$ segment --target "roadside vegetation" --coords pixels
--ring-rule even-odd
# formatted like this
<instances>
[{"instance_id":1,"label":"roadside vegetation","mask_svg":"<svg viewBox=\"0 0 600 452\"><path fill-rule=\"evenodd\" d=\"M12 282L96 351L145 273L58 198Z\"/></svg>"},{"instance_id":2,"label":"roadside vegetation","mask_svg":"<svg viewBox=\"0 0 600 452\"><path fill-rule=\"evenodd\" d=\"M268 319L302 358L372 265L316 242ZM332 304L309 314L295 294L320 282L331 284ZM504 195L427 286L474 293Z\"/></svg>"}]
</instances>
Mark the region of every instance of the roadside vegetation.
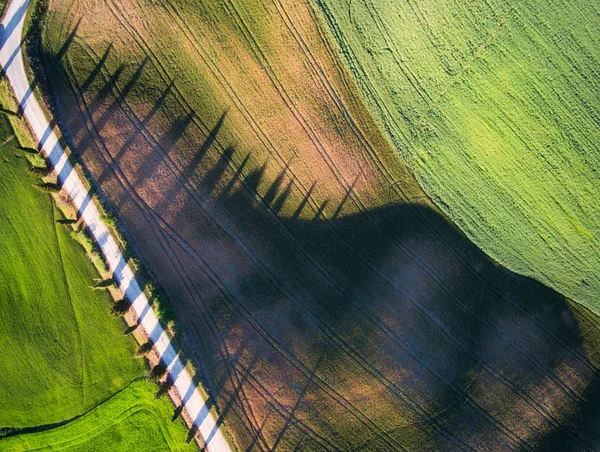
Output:
<instances>
[{"instance_id":1,"label":"roadside vegetation","mask_svg":"<svg viewBox=\"0 0 600 452\"><path fill-rule=\"evenodd\" d=\"M173 408L169 400L154 401L156 385L139 380L146 377L143 363L132 358L136 348L133 338L123 336L126 324L108 315L112 298L107 290L91 290L99 276L84 248L72 238L74 223L56 205L64 206L64 201L53 190L37 189L55 185L53 177L47 173L44 160L35 150L23 122L12 112L16 110L8 93L7 81L0 81L0 100L5 114L0 115L0 285L0 346L2 350L2 363L0 375L0 451L39 449L129 451L133 443L141 445L147 450L180 450L185 447L186 432L180 421L171 424Z\"/></svg>"},{"instance_id":2,"label":"roadside vegetation","mask_svg":"<svg viewBox=\"0 0 600 452\"><path fill-rule=\"evenodd\" d=\"M597 316L536 281L505 270L474 246L428 198L410 171L416 164L398 152L373 118L351 66L343 60L320 14L309 1L109 1L53 0L49 4L40 52L49 83L49 97L67 139L90 176L96 193L108 202L129 243L164 292L180 328L182 344L220 417L241 450L371 450L530 449L560 442L564 450L593 450L600 442L592 424L598 420Z\"/></svg>"}]
</instances>

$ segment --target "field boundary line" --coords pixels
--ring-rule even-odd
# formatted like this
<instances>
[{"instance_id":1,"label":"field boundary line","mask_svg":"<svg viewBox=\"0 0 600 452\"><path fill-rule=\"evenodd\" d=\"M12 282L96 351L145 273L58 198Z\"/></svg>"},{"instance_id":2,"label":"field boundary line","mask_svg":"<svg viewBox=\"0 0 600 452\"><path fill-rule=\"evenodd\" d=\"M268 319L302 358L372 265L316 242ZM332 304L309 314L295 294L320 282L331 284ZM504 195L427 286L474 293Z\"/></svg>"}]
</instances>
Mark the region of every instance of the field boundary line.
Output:
<instances>
[{"instance_id":1,"label":"field boundary line","mask_svg":"<svg viewBox=\"0 0 600 452\"><path fill-rule=\"evenodd\" d=\"M73 303L73 299L71 295L71 290L65 268L65 263L63 255L62 247L57 230L57 224L55 218L55 210L56 208L53 200L51 200L51 215L53 222L52 228L57 246L57 250L60 261L60 267L62 279L64 283L70 308L73 314L76 335L79 348L79 355L81 370L81 378L82 382L81 386L82 404L82 409L85 408L85 384L86 380L85 375L85 363L83 347L83 343L79 326L79 319Z\"/></svg>"},{"instance_id":2,"label":"field boundary line","mask_svg":"<svg viewBox=\"0 0 600 452\"><path fill-rule=\"evenodd\" d=\"M102 401L80 414L68 419L56 423L37 425L37 426L18 428L14 429L3 436L0 436L0 439L4 439L16 436L27 435L48 431L57 428L65 426L87 415L105 404L109 403L114 398L126 390L128 390L132 385L144 377L136 377L123 387Z\"/></svg>"}]
</instances>

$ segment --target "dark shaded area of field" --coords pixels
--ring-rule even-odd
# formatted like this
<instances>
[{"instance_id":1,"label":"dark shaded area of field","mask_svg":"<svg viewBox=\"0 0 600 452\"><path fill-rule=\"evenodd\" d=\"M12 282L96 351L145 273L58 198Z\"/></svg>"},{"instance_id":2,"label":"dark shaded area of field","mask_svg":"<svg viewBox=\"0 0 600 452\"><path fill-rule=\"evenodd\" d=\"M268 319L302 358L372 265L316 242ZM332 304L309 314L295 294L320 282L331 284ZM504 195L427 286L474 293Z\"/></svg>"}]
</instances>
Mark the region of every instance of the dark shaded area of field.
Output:
<instances>
[{"instance_id":1,"label":"dark shaded area of field","mask_svg":"<svg viewBox=\"0 0 600 452\"><path fill-rule=\"evenodd\" d=\"M186 353L196 366L241 450L430 450L495 449L594 450L600 446L599 374L593 358L588 355L588 345L598 338L598 318L570 306L562 296L537 283L496 266L432 208L403 200L399 192L388 205L362 212L350 190L333 215L322 215L327 199L317 200L284 170L275 180L264 179L269 160L257 168L246 167L253 151L222 145L218 134L228 118L226 111L216 122L203 124L201 111L160 112L172 96L170 84L156 89L155 104L142 117L128 97L149 63L107 70L102 57L83 85L68 84L59 55L45 55L61 124L101 194L113 203L121 228L174 305ZM171 126L164 134L152 130L152 117L163 114ZM89 89L103 72L108 80L98 89ZM342 214L345 203L354 204L358 213ZM293 214L280 216L284 206Z\"/></svg>"}]
</instances>

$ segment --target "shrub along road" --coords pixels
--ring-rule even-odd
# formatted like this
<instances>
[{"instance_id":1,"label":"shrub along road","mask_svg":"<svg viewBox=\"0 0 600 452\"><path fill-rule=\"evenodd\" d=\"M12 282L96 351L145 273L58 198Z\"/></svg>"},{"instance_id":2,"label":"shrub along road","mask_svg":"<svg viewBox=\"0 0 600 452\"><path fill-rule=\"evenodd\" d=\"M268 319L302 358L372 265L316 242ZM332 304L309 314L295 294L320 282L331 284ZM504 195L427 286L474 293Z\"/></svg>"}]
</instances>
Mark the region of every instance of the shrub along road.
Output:
<instances>
[{"instance_id":1,"label":"shrub along road","mask_svg":"<svg viewBox=\"0 0 600 452\"><path fill-rule=\"evenodd\" d=\"M222 435L213 416L209 411L201 394L195 386L190 375L177 356L166 333L161 326L155 314L149 307L148 301L121 253L117 244L102 221L100 213L92 202L87 189L75 171L33 94L33 89L26 76L21 50L22 46L21 37L25 16L30 0L17 0L10 3L2 24L1 35L0 64L14 91L20 110L28 122L42 150L58 175L59 181L74 203L104 255L109 266L125 295L132 303L141 325L147 332L154 343L163 363L170 368L171 378L175 378L175 386L184 399L185 409L208 444L208 449L218 451L229 450L229 446Z\"/></svg>"}]
</instances>

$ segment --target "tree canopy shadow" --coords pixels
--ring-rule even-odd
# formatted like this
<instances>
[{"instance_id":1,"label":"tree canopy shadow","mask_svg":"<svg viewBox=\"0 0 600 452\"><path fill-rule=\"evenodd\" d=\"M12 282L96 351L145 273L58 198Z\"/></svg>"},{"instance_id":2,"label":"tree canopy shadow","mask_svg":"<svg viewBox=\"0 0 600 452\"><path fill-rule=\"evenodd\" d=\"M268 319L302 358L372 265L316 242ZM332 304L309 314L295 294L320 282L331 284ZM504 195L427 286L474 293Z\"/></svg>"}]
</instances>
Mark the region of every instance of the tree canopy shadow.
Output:
<instances>
[{"instance_id":1,"label":"tree canopy shadow","mask_svg":"<svg viewBox=\"0 0 600 452\"><path fill-rule=\"evenodd\" d=\"M185 212L185 225L176 220L168 224L170 240L179 257L173 264L188 273L184 280L197 288L188 302L174 307L187 331L199 317L188 315L192 304L215 329L216 351L234 347L238 341L254 344L235 357L224 355L226 364L219 375L207 372L216 400L220 400L224 389L244 375L246 393L228 397L224 416L237 418L247 428L249 446L268 449L274 444L287 449L292 438L307 437L306 448L344 449L362 443L347 432L359 431L368 450L411 449L444 450L479 446L531 448L557 437L572 449L593 450L598 443L591 428L571 421L575 413L585 412L588 419L596 419L600 411L593 403L599 371L584 350L580 326L563 296L531 279L510 272L490 260L436 210L403 202L351 215L328 218L322 212L326 200L317 207L312 220L279 216L282 206L291 201L292 179L286 181L286 167L260 195L257 188L265 183L265 164L245 174L239 171L228 195L219 198L220 206L202 204L192 194L178 212ZM320 414L330 411L341 442L326 440L314 427ZM212 170L205 167L194 184L209 192L215 188L215 174L224 175L224 167L218 162ZM244 364L250 360L256 374L280 369L267 377L255 377ZM167 201L177 196L178 188L171 189L158 211L168 210ZM324 356L324 370L313 371L315 356ZM419 444L405 437L405 433L418 429ZM276 414L256 407L267 399ZM531 430L520 427L524 419L539 426ZM225 219L211 211L222 208L230 215ZM269 429L279 430L270 445ZM283 386L286 390L274 396L272 388ZM369 381L366 388L357 388L358 381ZM220 222L223 233L212 231ZM299 403L310 407L298 413Z\"/></svg>"}]
</instances>

